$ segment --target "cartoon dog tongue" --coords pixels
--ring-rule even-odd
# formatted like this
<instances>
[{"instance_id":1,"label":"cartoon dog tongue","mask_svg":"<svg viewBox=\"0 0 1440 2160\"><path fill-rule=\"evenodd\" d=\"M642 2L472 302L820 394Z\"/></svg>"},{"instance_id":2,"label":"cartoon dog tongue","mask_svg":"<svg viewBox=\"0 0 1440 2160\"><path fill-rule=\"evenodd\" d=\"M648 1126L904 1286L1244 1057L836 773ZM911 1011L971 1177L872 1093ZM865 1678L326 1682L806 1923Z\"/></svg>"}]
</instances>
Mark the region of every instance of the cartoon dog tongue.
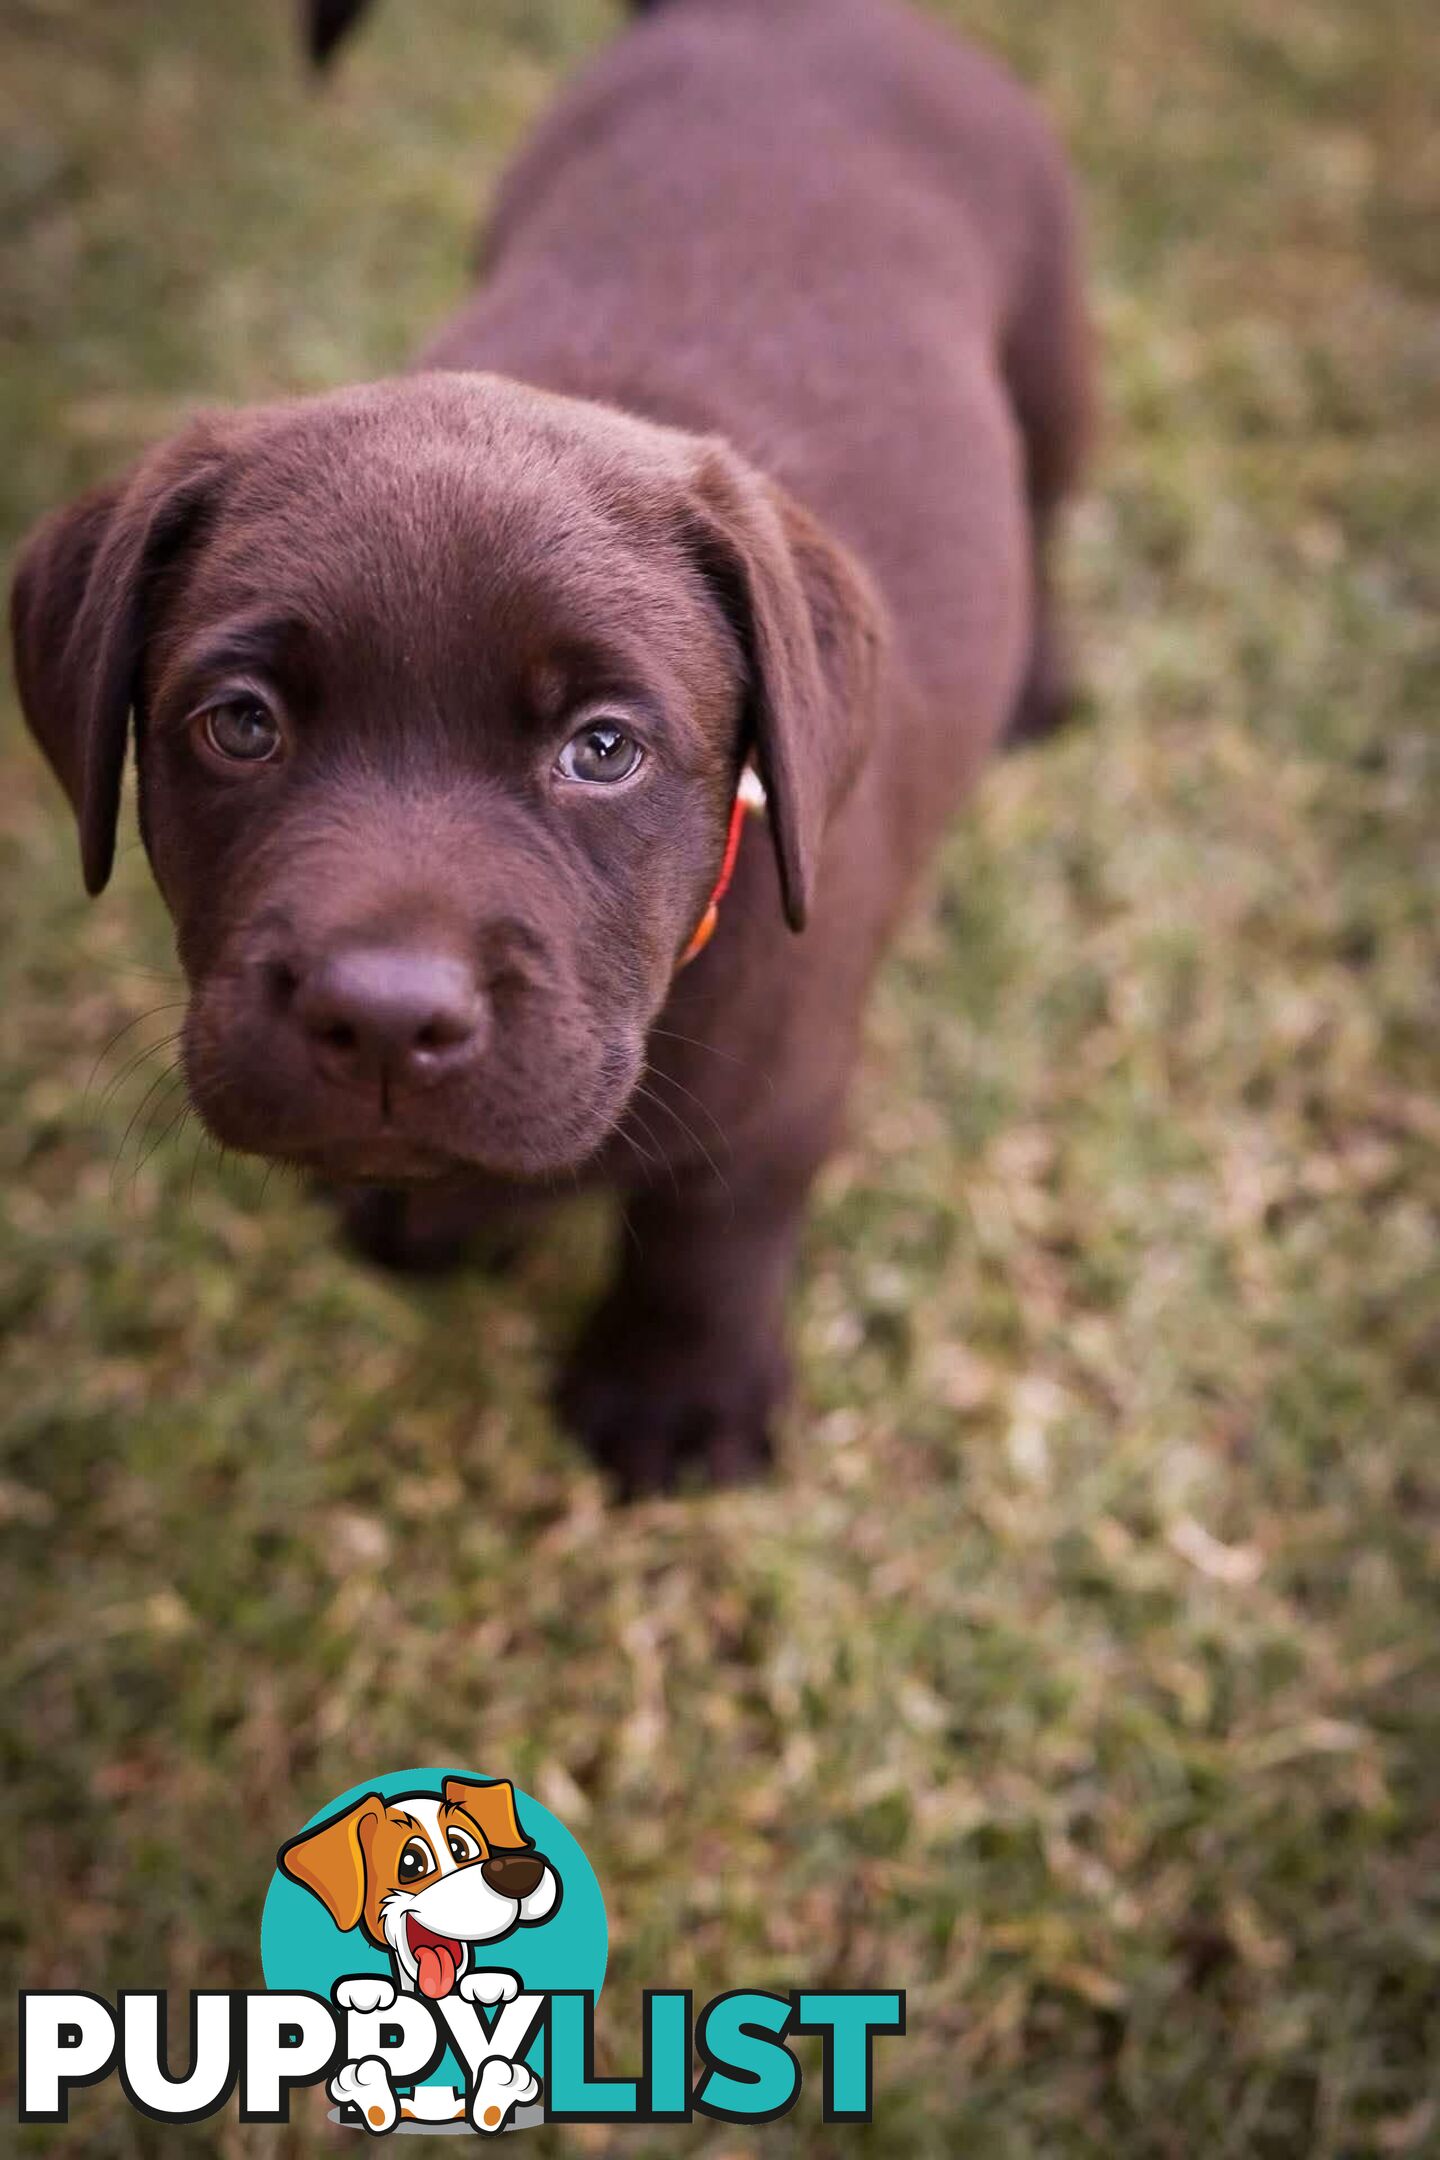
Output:
<instances>
[{"instance_id":1,"label":"cartoon dog tongue","mask_svg":"<svg viewBox=\"0 0 1440 2160\"><path fill-rule=\"evenodd\" d=\"M458 1973L458 1960L454 1946L449 1941L433 1940L419 1945L416 1951L418 1985L421 1993L429 1999L437 2000L443 1997L453 1988Z\"/></svg>"}]
</instances>

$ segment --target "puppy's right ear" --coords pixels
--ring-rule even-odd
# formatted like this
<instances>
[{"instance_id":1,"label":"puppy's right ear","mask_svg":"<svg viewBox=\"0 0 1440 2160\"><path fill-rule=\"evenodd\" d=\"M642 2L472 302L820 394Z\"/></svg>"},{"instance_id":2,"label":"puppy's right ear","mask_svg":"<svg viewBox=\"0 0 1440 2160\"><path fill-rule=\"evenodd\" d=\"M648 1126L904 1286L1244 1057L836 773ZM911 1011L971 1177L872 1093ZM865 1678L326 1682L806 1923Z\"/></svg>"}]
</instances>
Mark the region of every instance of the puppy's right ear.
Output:
<instances>
[{"instance_id":1,"label":"puppy's right ear","mask_svg":"<svg viewBox=\"0 0 1440 2160\"><path fill-rule=\"evenodd\" d=\"M369 1794L341 1815L304 1832L288 1842L278 1853L279 1868L320 1900L341 1932L349 1932L359 1923L364 1907L366 1887L366 1856L361 1834L365 1827L382 1819L385 1803L377 1794Z\"/></svg>"},{"instance_id":2,"label":"puppy's right ear","mask_svg":"<svg viewBox=\"0 0 1440 2160\"><path fill-rule=\"evenodd\" d=\"M532 1847L534 1841L525 1834L519 1825L512 1782L504 1779L477 1783L454 1775L444 1779L443 1792L446 1801L464 1807L492 1850L512 1851Z\"/></svg>"},{"instance_id":3,"label":"puppy's right ear","mask_svg":"<svg viewBox=\"0 0 1440 2160\"><path fill-rule=\"evenodd\" d=\"M845 548L779 486L761 477L720 440L706 440L693 472L689 505L692 543L740 646L748 675L747 750L754 751L764 789L785 914L792 930L802 930L809 914L825 829L857 776L872 737L884 626L883 610L867 576Z\"/></svg>"},{"instance_id":4,"label":"puppy's right ear","mask_svg":"<svg viewBox=\"0 0 1440 2160\"><path fill-rule=\"evenodd\" d=\"M41 522L21 550L12 590L11 619L17 681L25 718L70 799L78 822L85 884L92 895L104 889L112 867L127 735L146 629L147 605L157 577L191 532L221 470L221 455L210 433L199 427L141 461L126 479L97 488Z\"/></svg>"}]
</instances>

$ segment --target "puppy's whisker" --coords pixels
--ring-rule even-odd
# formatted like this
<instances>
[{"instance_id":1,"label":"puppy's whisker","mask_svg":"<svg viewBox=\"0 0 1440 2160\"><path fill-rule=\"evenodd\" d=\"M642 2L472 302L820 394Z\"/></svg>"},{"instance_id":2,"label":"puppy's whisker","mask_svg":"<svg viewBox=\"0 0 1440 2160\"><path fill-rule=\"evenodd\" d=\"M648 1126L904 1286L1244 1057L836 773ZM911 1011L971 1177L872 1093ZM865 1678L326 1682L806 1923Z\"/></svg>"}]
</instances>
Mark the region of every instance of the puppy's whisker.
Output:
<instances>
[{"instance_id":1,"label":"puppy's whisker","mask_svg":"<svg viewBox=\"0 0 1440 2160\"><path fill-rule=\"evenodd\" d=\"M673 1161L669 1158L648 1121L642 1117L636 1105L636 1096L643 1096L648 1102L656 1102L642 1087L638 1086L627 1107L627 1114L637 1122L654 1152L652 1160L654 1165L668 1173L673 1190L679 1194L678 1175Z\"/></svg>"},{"instance_id":2,"label":"puppy's whisker","mask_svg":"<svg viewBox=\"0 0 1440 2160\"><path fill-rule=\"evenodd\" d=\"M118 966L116 973L122 977L128 976L161 984L167 987L184 988L184 977L174 968L166 969L148 967L144 963L125 961Z\"/></svg>"},{"instance_id":3,"label":"puppy's whisker","mask_svg":"<svg viewBox=\"0 0 1440 2160\"><path fill-rule=\"evenodd\" d=\"M163 1085L154 1092L154 1098L144 1120L139 1140L136 1147L136 1172L132 1172L132 1178L149 1158L157 1128L161 1120L169 1118L178 1094L185 1104L185 1075L179 1067L172 1065L163 1077Z\"/></svg>"},{"instance_id":4,"label":"puppy's whisker","mask_svg":"<svg viewBox=\"0 0 1440 2160\"><path fill-rule=\"evenodd\" d=\"M121 1136L121 1144L114 1153L114 1163L110 1172L110 1205L114 1207L121 1196L119 1189L119 1176L125 1162L125 1149L130 1146L130 1138L161 1086L173 1086L176 1079L185 1080L177 1065L166 1065L166 1069L155 1076L130 1114L130 1120Z\"/></svg>"},{"instance_id":5,"label":"puppy's whisker","mask_svg":"<svg viewBox=\"0 0 1440 2160\"><path fill-rule=\"evenodd\" d=\"M658 1166L658 1156L640 1145L633 1132L628 1130L623 1121L615 1129L618 1135L626 1144L639 1162L648 1170L652 1170ZM638 1121L652 1150L654 1147L654 1134L642 1121ZM627 1120L631 1113L631 1107L627 1106Z\"/></svg>"},{"instance_id":6,"label":"puppy's whisker","mask_svg":"<svg viewBox=\"0 0 1440 2160\"><path fill-rule=\"evenodd\" d=\"M637 1256L643 1260L644 1256L644 1248L639 1233L630 1219L628 1208L622 1202L620 1213L620 1222L623 1235L632 1246Z\"/></svg>"},{"instance_id":7,"label":"puppy's whisker","mask_svg":"<svg viewBox=\"0 0 1440 2160\"><path fill-rule=\"evenodd\" d=\"M199 1163L207 1144L216 1145L204 1124L197 1120L198 1131L192 1155L187 1187L186 1202L187 1208L194 1208L196 1185Z\"/></svg>"},{"instance_id":8,"label":"puppy's whisker","mask_svg":"<svg viewBox=\"0 0 1440 2160\"><path fill-rule=\"evenodd\" d=\"M95 1117L102 1120L127 1080L156 1055L168 1055L182 1040L183 1031L176 1031L149 1044L129 1058L121 1069L106 1086L95 1107Z\"/></svg>"},{"instance_id":9,"label":"puppy's whisker","mask_svg":"<svg viewBox=\"0 0 1440 2160\"><path fill-rule=\"evenodd\" d=\"M129 1020L109 1039L97 1057L86 1084L82 1101L88 1102L94 1084L106 1062L124 1039L137 1027L166 1013L183 1008L184 1000L166 1002L150 1008ZM155 1045L146 1045L147 1050Z\"/></svg>"},{"instance_id":10,"label":"puppy's whisker","mask_svg":"<svg viewBox=\"0 0 1440 2160\"><path fill-rule=\"evenodd\" d=\"M183 1134L185 1125L194 1112L187 1098L181 1102L180 1109L154 1140L149 1141L138 1161L131 1178L132 1187L145 1167L173 1136L178 1140ZM167 1107L172 1097L166 1096Z\"/></svg>"},{"instance_id":11,"label":"puppy's whisker","mask_svg":"<svg viewBox=\"0 0 1440 2160\"><path fill-rule=\"evenodd\" d=\"M698 1050L750 1072L754 1072L754 1061L702 1039L692 1037L676 1031L655 1026L648 1031L653 1039L670 1041L686 1047ZM773 1077L762 1073L761 1078L768 1089L773 1093Z\"/></svg>"},{"instance_id":12,"label":"puppy's whisker","mask_svg":"<svg viewBox=\"0 0 1440 2160\"><path fill-rule=\"evenodd\" d=\"M699 1154L730 1202L733 1214L734 1201L729 1182L702 1139L676 1109L642 1084L636 1090L637 1095L670 1117L683 1137Z\"/></svg>"},{"instance_id":13,"label":"puppy's whisker","mask_svg":"<svg viewBox=\"0 0 1440 2160\"><path fill-rule=\"evenodd\" d=\"M647 1065L645 1078L658 1084L662 1082L674 1089L692 1103L703 1114L716 1137L719 1146L727 1155L730 1150L729 1135L709 1106L700 1097L669 1073L660 1068Z\"/></svg>"},{"instance_id":14,"label":"puppy's whisker","mask_svg":"<svg viewBox=\"0 0 1440 2160\"><path fill-rule=\"evenodd\" d=\"M647 1181L652 1167L648 1159L629 1132L620 1127L616 1129L618 1136L637 1159L646 1175ZM629 1219L629 1214L622 1201L621 1220L625 1233L634 1245L637 1254L643 1255L643 1249L638 1233Z\"/></svg>"}]
</instances>

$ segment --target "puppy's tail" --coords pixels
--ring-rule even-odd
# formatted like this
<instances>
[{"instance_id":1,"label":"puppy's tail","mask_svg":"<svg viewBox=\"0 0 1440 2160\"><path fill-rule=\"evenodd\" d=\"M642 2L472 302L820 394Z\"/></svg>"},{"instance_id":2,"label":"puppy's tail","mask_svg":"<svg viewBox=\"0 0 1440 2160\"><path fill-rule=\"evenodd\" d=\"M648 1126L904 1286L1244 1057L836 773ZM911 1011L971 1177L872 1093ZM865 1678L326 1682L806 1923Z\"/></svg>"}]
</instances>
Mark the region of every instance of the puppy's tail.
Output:
<instances>
[{"instance_id":1,"label":"puppy's tail","mask_svg":"<svg viewBox=\"0 0 1440 2160\"><path fill-rule=\"evenodd\" d=\"M316 70L324 70L338 48L370 4L370 0L300 0L301 27L306 50ZM665 0L630 0L631 11L638 14L648 13L665 4Z\"/></svg>"}]
</instances>

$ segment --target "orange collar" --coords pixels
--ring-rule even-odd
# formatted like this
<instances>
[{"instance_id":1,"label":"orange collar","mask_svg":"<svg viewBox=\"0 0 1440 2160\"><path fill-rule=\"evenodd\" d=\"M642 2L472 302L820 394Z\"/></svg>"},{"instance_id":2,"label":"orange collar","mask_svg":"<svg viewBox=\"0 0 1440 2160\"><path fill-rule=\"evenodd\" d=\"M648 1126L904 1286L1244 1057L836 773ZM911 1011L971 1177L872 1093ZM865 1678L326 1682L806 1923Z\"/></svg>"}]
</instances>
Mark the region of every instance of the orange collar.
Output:
<instances>
[{"instance_id":1,"label":"orange collar","mask_svg":"<svg viewBox=\"0 0 1440 2160\"><path fill-rule=\"evenodd\" d=\"M766 807L765 790L757 772L748 763L742 773L732 807L721 868L702 916L677 965L677 972L699 956L711 940L717 926L720 905L728 892L736 867L746 815L762 815Z\"/></svg>"}]
</instances>

